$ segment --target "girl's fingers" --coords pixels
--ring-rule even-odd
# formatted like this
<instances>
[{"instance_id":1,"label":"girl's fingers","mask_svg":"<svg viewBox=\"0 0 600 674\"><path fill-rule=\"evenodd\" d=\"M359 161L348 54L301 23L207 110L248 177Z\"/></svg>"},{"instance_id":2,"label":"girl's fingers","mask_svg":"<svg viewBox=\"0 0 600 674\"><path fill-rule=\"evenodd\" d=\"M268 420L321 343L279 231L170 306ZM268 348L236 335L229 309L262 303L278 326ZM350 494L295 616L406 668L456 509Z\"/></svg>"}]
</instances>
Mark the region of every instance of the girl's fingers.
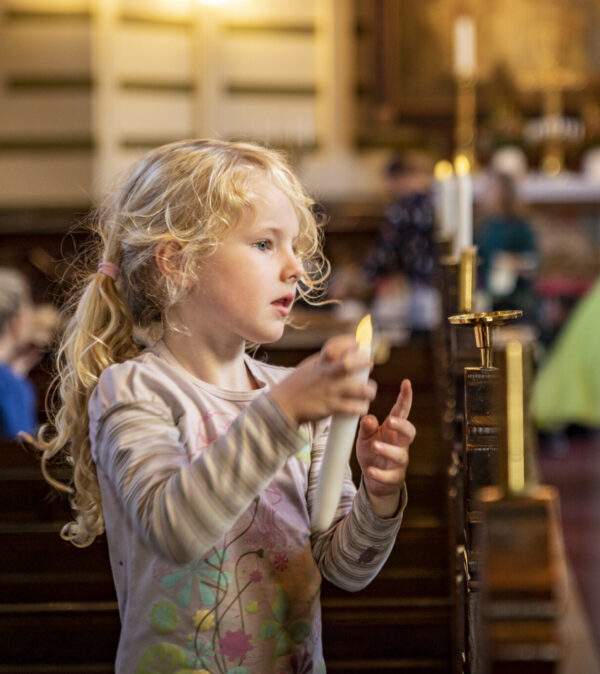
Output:
<instances>
[{"instance_id":1,"label":"girl's fingers","mask_svg":"<svg viewBox=\"0 0 600 674\"><path fill-rule=\"evenodd\" d=\"M320 354L321 359L326 362L332 362L343 359L350 352L358 351L358 345L355 338L349 335L340 335L328 340L322 348Z\"/></svg>"},{"instance_id":2,"label":"girl's fingers","mask_svg":"<svg viewBox=\"0 0 600 674\"><path fill-rule=\"evenodd\" d=\"M365 369L371 369L372 365L372 361L370 355L358 349L358 345L353 337L345 336L341 336L328 341L323 347L319 356L322 363L328 365L332 366L334 372L344 375L352 374Z\"/></svg>"},{"instance_id":3,"label":"girl's fingers","mask_svg":"<svg viewBox=\"0 0 600 674\"><path fill-rule=\"evenodd\" d=\"M367 414L369 409L370 403L366 401L354 399L349 400L347 399L343 399L333 406L333 414L339 414L349 416L357 416L361 417Z\"/></svg>"},{"instance_id":4,"label":"girl's fingers","mask_svg":"<svg viewBox=\"0 0 600 674\"><path fill-rule=\"evenodd\" d=\"M371 466L368 470L369 477L377 482L387 485L397 485L404 481L405 477L405 469L401 468L387 469L388 470L372 467Z\"/></svg>"},{"instance_id":5,"label":"girl's fingers","mask_svg":"<svg viewBox=\"0 0 600 674\"><path fill-rule=\"evenodd\" d=\"M397 440L394 440L394 444L405 446L411 445L416 436L416 428L412 423L406 419L402 419L398 417L389 417L386 421L387 428L397 434Z\"/></svg>"},{"instance_id":6,"label":"girl's fingers","mask_svg":"<svg viewBox=\"0 0 600 674\"><path fill-rule=\"evenodd\" d=\"M409 462L409 454L406 448L377 441L373 445L373 449L376 454L389 460L401 467L406 468Z\"/></svg>"},{"instance_id":7,"label":"girl's fingers","mask_svg":"<svg viewBox=\"0 0 600 674\"><path fill-rule=\"evenodd\" d=\"M402 381L401 389L395 404L390 412L390 417L398 417L402 419L407 419L411 409L413 396L412 387L410 380L406 379Z\"/></svg>"},{"instance_id":8,"label":"girl's fingers","mask_svg":"<svg viewBox=\"0 0 600 674\"><path fill-rule=\"evenodd\" d=\"M340 386L340 397L351 399L362 399L371 401L376 397L377 385L372 379L367 382L359 382L351 380Z\"/></svg>"}]
</instances>

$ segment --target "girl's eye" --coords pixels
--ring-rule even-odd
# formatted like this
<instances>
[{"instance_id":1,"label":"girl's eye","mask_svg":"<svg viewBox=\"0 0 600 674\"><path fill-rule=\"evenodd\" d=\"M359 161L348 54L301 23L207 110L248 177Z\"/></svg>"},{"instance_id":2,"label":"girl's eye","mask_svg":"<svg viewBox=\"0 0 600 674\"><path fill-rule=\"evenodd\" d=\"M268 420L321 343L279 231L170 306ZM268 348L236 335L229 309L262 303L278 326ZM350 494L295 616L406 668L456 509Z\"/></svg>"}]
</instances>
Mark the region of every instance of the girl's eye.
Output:
<instances>
[{"instance_id":1,"label":"girl's eye","mask_svg":"<svg viewBox=\"0 0 600 674\"><path fill-rule=\"evenodd\" d=\"M264 241L259 241L254 244L254 245L257 249L261 251L265 251L269 250L270 246L270 242L266 240L262 240Z\"/></svg>"}]
</instances>

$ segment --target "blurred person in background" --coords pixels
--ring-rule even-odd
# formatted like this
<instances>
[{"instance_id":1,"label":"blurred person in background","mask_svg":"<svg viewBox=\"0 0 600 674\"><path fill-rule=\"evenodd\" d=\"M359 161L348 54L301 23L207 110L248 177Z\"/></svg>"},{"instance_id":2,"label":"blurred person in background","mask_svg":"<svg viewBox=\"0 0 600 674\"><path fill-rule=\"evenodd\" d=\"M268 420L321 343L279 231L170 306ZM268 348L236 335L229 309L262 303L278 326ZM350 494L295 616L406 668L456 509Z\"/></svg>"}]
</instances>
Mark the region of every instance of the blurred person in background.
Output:
<instances>
[{"instance_id":1,"label":"blurred person in background","mask_svg":"<svg viewBox=\"0 0 600 674\"><path fill-rule=\"evenodd\" d=\"M28 375L32 367L39 362L40 356L39 350L32 343L34 327L34 313L28 281L23 274L13 268L0 268L0 437L4 439L15 438L20 431L33 432L37 425L37 398L34 386Z\"/></svg>"},{"instance_id":2,"label":"blurred person in background","mask_svg":"<svg viewBox=\"0 0 600 674\"><path fill-rule=\"evenodd\" d=\"M373 312L376 321L378 314L401 316L405 326L413 331L430 330L438 323L440 310L438 292L434 285L434 210L431 193L432 171L431 160L422 152L411 152L393 160L387 165L386 174L389 190L393 200L388 207L374 247L368 255L365 264L365 272L373 298Z\"/></svg>"},{"instance_id":3,"label":"blurred person in background","mask_svg":"<svg viewBox=\"0 0 600 674\"><path fill-rule=\"evenodd\" d=\"M549 454L564 454L568 448L568 431L575 427L581 432L597 432L600 426L600 278L577 304L540 365L532 388L531 413L540 433L540 448Z\"/></svg>"},{"instance_id":4,"label":"blurred person in background","mask_svg":"<svg viewBox=\"0 0 600 674\"><path fill-rule=\"evenodd\" d=\"M495 310L523 309L523 322L538 324L538 311L539 301L534 286L538 268L538 247L533 229L519 208L515 179L507 173L492 172L487 179L482 194L481 203L482 217L476 237L476 243L481 264L480 271L481 284L490 309Z\"/></svg>"}]
</instances>

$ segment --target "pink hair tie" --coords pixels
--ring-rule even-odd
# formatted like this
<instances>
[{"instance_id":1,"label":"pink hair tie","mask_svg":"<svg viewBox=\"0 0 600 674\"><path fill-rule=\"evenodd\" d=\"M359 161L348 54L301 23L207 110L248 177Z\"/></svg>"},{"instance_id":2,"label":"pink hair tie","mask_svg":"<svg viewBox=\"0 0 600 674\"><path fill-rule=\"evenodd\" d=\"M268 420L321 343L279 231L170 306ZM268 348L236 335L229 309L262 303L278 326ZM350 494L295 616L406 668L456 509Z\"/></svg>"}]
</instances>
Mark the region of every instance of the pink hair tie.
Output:
<instances>
[{"instance_id":1,"label":"pink hair tie","mask_svg":"<svg viewBox=\"0 0 600 674\"><path fill-rule=\"evenodd\" d=\"M119 268L116 264L109 262L100 262L98 265L98 273L104 274L112 278L116 282L118 278L119 274Z\"/></svg>"}]
</instances>

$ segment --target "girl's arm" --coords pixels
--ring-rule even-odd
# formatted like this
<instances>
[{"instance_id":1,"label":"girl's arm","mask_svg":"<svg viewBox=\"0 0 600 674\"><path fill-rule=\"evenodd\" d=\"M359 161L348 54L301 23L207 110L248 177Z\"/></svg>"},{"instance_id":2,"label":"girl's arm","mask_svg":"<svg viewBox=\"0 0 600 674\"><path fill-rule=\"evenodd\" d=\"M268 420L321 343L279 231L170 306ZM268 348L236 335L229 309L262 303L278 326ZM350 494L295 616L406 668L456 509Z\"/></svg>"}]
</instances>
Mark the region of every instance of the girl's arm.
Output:
<instances>
[{"instance_id":1,"label":"girl's arm","mask_svg":"<svg viewBox=\"0 0 600 674\"><path fill-rule=\"evenodd\" d=\"M387 559L394 545L396 536L401 524L403 512L407 501L406 488L402 490L400 507L395 517L385 519L377 516L373 511L362 480L357 491L352 479L350 467L348 467L340 501L332 526L326 531L312 532L311 541L315 559L323 576L338 587L350 591L357 591L364 588L377 574ZM318 435L312 449L311 467L309 476L308 497L309 515L314 505L314 497L326 442L328 428L326 426Z\"/></svg>"},{"instance_id":2,"label":"girl's arm","mask_svg":"<svg viewBox=\"0 0 600 674\"><path fill-rule=\"evenodd\" d=\"M265 488L290 455L301 450L307 444L307 435L285 417L267 393L258 397L239 414L227 432L220 436L194 460L190 463L169 406L156 400L133 400L111 406L95 421L92 413L90 427L94 457L99 471L103 472L110 482L127 515L146 542L160 555L175 563L185 563L203 556L231 527L260 491ZM104 381L104 390L111 388L111 383ZM91 402L91 411L94 406L94 396Z\"/></svg>"},{"instance_id":3,"label":"girl's arm","mask_svg":"<svg viewBox=\"0 0 600 674\"><path fill-rule=\"evenodd\" d=\"M407 500L405 481L409 447L415 436L414 426L407 419L412 402L412 390L409 380L404 380L397 401L381 426L373 415L366 415L361 421L357 441L357 457L363 473L360 486L356 492L348 469L334 525L327 532L314 532L312 540L314 554L324 576L333 583L347 590L360 590L373 579L385 562L393 547ZM312 510L315 489L320 471L327 434L327 429L318 435L313 450L308 497L309 509Z\"/></svg>"}]
</instances>

